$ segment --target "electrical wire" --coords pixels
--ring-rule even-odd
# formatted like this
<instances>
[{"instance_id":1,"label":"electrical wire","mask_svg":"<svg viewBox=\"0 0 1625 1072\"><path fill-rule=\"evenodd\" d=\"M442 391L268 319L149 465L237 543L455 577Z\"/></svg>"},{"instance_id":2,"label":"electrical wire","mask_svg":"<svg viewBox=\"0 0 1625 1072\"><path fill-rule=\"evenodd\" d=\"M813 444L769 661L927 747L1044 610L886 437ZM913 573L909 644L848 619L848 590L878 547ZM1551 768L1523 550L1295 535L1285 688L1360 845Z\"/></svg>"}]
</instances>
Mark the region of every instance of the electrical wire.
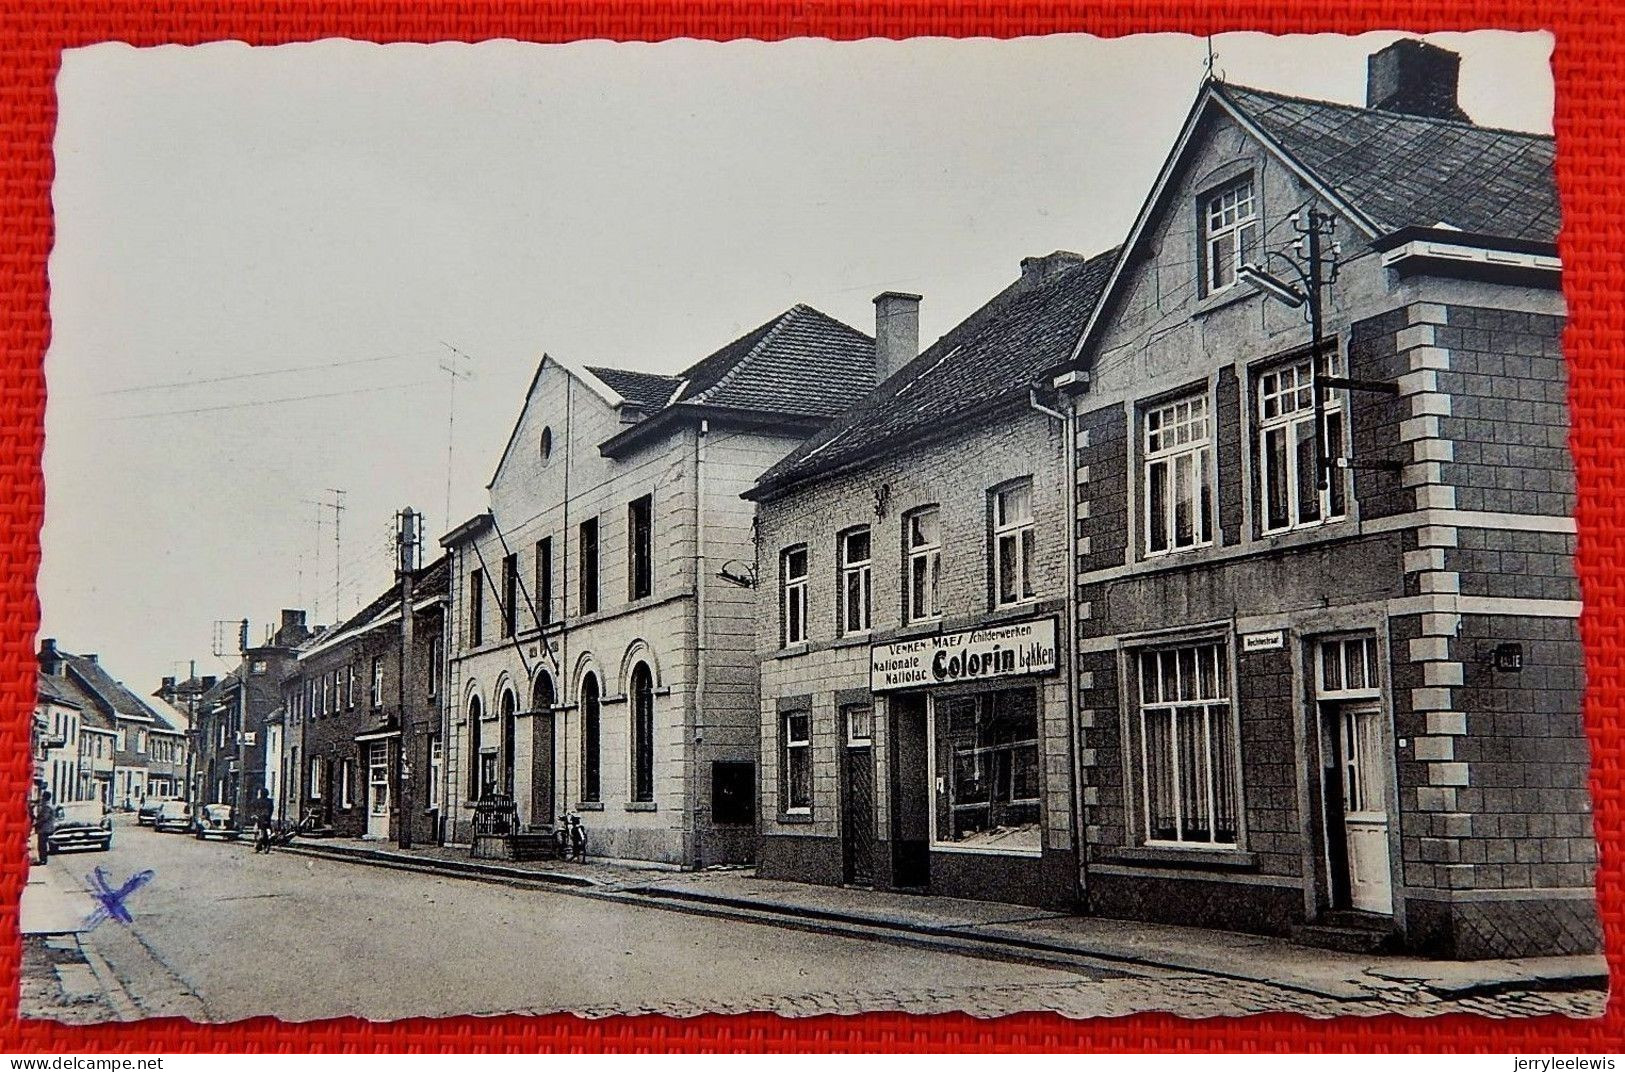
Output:
<instances>
[{"instance_id":1,"label":"electrical wire","mask_svg":"<svg viewBox=\"0 0 1625 1072\"><path fill-rule=\"evenodd\" d=\"M439 380L419 380L399 384L311 394L228 404L93 418L106 421L123 421L251 409L307 401L405 390L422 386L437 384Z\"/></svg>"},{"instance_id":2,"label":"electrical wire","mask_svg":"<svg viewBox=\"0 0 1625 1072\"><path fill-rule=\"evenodd\" d=\"M151 391L215 384L309 371L323 371L337 368L380 363L434 355L435 351L422 350L336 361L230 374L218 376L116 388L93 392L90 397L104 397Z\"/></svg>"}]
</instances>

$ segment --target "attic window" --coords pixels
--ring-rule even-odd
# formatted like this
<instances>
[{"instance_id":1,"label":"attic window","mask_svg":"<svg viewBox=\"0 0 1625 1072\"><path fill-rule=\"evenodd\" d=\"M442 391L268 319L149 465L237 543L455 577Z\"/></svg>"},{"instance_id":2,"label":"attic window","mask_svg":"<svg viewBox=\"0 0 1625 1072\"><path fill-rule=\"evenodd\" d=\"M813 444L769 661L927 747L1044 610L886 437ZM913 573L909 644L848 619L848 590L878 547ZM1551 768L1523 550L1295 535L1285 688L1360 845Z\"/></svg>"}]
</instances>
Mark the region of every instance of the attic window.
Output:
<instances>
[{"instance_id":1,"label":"attic window","mask_svg":"<svg viewBox=\"0 0 1625 1072\"><path fill-rule=\"evenodd\" d=\"M1211 294L1230 288L1236 283L1238 267L1253 258L1258 228L1257 203L1253 181L1249 175L1216 190L1202 198L1203 252L1203 292Z\"/></svg>"},{"instance_id":2,"label":"attic window","mask_svg":"<svg viewBox=\"0 0 1625 1072\"><path fill-rule=\"evenodd\" d=\"M541 434L539 446L539 452L541 463L546 464L549 460L552 452L553 444L553 438L550 426L544 428Z\"/></svg>"}]
</instances>

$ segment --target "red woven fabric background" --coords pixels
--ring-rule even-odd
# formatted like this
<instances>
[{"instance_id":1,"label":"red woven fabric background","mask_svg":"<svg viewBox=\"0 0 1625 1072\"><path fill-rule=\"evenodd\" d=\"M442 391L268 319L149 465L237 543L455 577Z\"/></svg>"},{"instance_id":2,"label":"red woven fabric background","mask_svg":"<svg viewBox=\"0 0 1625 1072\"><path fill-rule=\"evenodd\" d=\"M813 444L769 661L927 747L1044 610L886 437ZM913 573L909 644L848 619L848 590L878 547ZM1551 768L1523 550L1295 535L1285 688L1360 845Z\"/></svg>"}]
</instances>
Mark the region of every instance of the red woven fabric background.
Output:
<instances>
[{"instance_id":1,"label":"red woven fabric background","mask_svg":"<svg viewBox=\"0 0 1625 1072\"><path fill-rule=\"evenodd\" d=\"M268 1018L214 1028L171 1020L77 1030L17 1018L16 906L26 872L24 788L29 781L28 721L33 701L44 405L43 355L49 339L46 266L53 235L50 194L59 50L111 39L143 46L230 38L266 45L334 36L427 42L505 37L530 40L785 37L1019 36L1055 32L1086 32L1108 36L1148 31L1358 32L1368 30L1551 29L1556 35L1558 169L1565 221L1561 242L1571 317L1566 337L1579 485L1580 562L1588 675L1586 712L1594 750L1593 787L1602 858L1599 891L1614 971L1625 953L1625 886L1618 867L1625 841L1625 716L1620 715L1625 539L1625 265L1625 112L1622 107L1625 18L1605 0L1390 0L1354 5L1345 0L1241 0L1220 5L1200 0L984 0L949 9L939 0L893 0L885 3L566 0L524 11L499 0L469 0L433 9L395 0L245 0L231 4L185 0L88 0L30 11L14 0L0 18L0 187L5 225L0 235L0 323L6 349L0 367L0 700L0 772L7 787L0 813L0 1010L0 1050L10 1052L402 1050L1040 1050L1376 1049L1557 1051L1625 1048L1625 1018L1617 996L1602 1020L1487 1021L1469 1017L1311 1020L1285 1015L1201 1022L1163 1015L1077 1022L1041 1014L980 1021L966 1016L783 1019L773 1016L583 1020L572 1017L423 1020L377 1025L351 1019L290 1026Z\"/></svg>"}]
</instances>

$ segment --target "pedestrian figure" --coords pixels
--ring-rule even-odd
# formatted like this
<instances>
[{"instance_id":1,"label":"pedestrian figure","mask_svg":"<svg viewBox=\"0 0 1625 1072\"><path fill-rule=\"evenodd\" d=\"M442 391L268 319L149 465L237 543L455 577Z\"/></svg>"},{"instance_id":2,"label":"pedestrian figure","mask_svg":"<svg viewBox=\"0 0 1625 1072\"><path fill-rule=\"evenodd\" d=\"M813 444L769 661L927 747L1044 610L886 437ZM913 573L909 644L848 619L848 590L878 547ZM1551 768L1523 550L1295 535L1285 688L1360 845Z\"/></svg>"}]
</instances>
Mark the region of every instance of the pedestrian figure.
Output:
<instances>
[{"instance_id":1,"label":"pedestrian figure","mask_svg":"<svg viewBox=\"0 0 1625 1072\"><path fill-rule=\"evenodd\" d=\"M53 796L49 790L42 790L33 808L31 819L35 830L39 862L42 866L48 862L49 852L49 838L55 827L56 811Z\"/></svg>"},{"instance_id":2,"label":"pedestrian figure","mask_svg":"<svg viewBox=\"0 0 1625 1072\"><path fill-rule=\"evenodd\" d=\"M260 853L268 853L271 848L270 836L272 819L274 811L272 802L268 789L262 787L250 808L251 817L256 827L255 852Z\"/></svg>"}]
</instances>

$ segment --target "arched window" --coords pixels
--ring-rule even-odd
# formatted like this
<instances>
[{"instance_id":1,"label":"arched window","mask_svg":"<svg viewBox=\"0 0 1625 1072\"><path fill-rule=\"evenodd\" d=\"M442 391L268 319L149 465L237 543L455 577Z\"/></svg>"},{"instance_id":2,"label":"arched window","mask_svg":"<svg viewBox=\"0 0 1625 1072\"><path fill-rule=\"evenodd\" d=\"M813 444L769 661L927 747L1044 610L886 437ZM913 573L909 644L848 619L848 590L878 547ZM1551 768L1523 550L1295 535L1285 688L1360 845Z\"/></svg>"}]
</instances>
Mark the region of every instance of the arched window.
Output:
<instances>
[{"instance_id":1,"label":"arched window","mask_svg":"<svg viewBox=\"0 0 1625 1072\"><path fill-rule=\"evenodd\" d=\"M633 801L649 802L654 800L654 692L652 676L647 664L639 662L631 674L631 727L633 772Z\"/></svg>"},{"instance_id":2,"label":"arched window","mask_svg":"<svg viewBox=\"0 0 1625 1072\"><path fill-rule=\"evenodd\" d=\"M582 802L598 802L601 798L600 769L600 687L596 675L588 674L583 679L581 689L582 737Z\"/></svg>"},{"instance_id":3,"label":"arched window","mask_svg":"<svg viewBox=\"0 0 1625 1072\"><path fill-rule=\"evenodd\" d=\"M478 800L482 798L484 788L481 783L480 774L480 762L482 705L478 696L472 696L469 701L468 712L469 736L469 750L467 763L469 774L469 790L471 799Z\"/></svg>"},{"instance_id":4,"label":"arched window","mask_svg":"<svg viewBox=\"0 0 1625 1072\"><path fill-rule=\"evenodd\" d=\"M505 689L502 694L500 710L501 714L501 780L500 793L512 797L514 791L516 719L516 700L514 692L510 689Z\"/></svg>"},{"instance_id":5,"label":"arched window","mask_svg":"<svg viewBox=\"0 0 1625 1072\"><path fill-rule=\"evenodd\" d=\"M555 693L552 680L545 672L538 676L533 688L533 694L531 707L533 711L547 713L555 703Z\"/></svg>"}]
</instances>

